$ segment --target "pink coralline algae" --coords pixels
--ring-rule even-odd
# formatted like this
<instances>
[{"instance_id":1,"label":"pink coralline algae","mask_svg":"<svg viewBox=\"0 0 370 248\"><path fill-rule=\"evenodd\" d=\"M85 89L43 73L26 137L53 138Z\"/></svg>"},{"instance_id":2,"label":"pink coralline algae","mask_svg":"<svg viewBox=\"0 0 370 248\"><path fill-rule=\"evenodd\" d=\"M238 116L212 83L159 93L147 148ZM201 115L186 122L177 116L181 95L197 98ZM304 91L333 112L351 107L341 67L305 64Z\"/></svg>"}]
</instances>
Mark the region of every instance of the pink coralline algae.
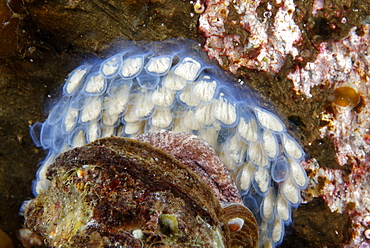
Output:
<instances>
[{"instance_id":1,"label":"pink coralline algae","mask_svg":"<svg viewBox=\"0 0 370 248\"><path fill-rule=\"evenodd\" d=\"M354 159L351 160L352 168L350 174L346 176L343 173L341 169L331 169L321 168L315 161L311 161L311 163L307 164L306 169L311 169L309 188L306 190L314 196L320 196L324 198L332 212L344 213L345 212L349 214L351 218L353 230L352 238L349 244L347 244L343 247L358 247L361 245L370 244L369 239L366 234L369 230L370 226L365 224L370 212L370 187L369 183L370 177L370 162L357 163ZM321 180L324 180L324 184L322 188L319 186Z\"/></svg>"},{"instance_id":2,"label":"pink coralline algae","mask_svg":"<svg viewBox=\"0 0 370 248\"><path fill-rule=\"evenodd\" d=\"M355 164L362 164L367 162L370 147L366 142L366 135L369 131L369 124L368 120L370 112L369 99L369 76L368 71L370 63L370 24L363 27L364 34L360 35L356 34L356 28L353 28L348 36L339 41L321 43L319 48L320 52L314 62L308 62L304 68L297 68L287 76L294 82L294 88L298 93L311 97L310 89L319 85L328 85L335 90L342 87L350 87L356 90L362 99L361 106L357 109L353 109L354 106L334 106L335 110L335 114L328 112L322 113L322 120L330 123L320 130L322 137L331 136L335 141L338 158L340 165L344 165L351 162L351 158L357 157Z\"/></svg>"},{"instance_id":3,"label":"pink coralline algae","mask_svg":"<svg viewBox=\"0 0 370 248\"><path fill-rule=\"evenodd\" d=\"M200 18L199 23L199 27L206 37L206 43L204 48L210 57L214 58L218 61L220 65L234 73L241 67L278 73L283 65L286 57L289 54L295 58L298 54L298 49L295 47L302 38L301 32L298 26L293 19L295 8L294 0L284 1L276 1L281 6L273 16L272 5L268 3L262 16L258 16L257 9L263 1L247 1L239 0L235 1L227 0L211 0L207 2L207 9ZM237 17L230 23L237 28L242 28L241 34L231 34L226 32L225 26L230 24L225 20L235 12L237 13ZM274 21L268 20L274 17Z\"/></svg>"},{"instance_id":4,"label":"pink coralline algae","mask_svg":"<svg viewBox=\"0 0 370 248\"><path fill-rule=\"evenodd\" d=\"M205 50L211 58L215 58L224 69L236 74L243 74L240 69L250 69L265 73L278 73L288 58L294 61L286 76L292 82L295 93L309 99L313 96L312 89L317 86L330 89L328 101L331 107L312 117L328 124L319 128L321 138L333 139L336 158L341 168L328 168L314 157L305 163L305 168L309 173L310 179L309 186L303 198L307 203L314 197L322 197L333 212L346 213L351 217L353 231L350 243L341 245L347 247L370 247L370 227L369 223L370 209L370 124L369 120L370 112L369 102L370 94L369 74L370 62L370 17L362 16L362 21L353 26L345 37L331 36L321 29L327 28L329 32L338 32L338 25L345 24L349 20L343 11L336 11L337 15L327 12L327 2L320 0L313 1L311 10L306 13L313 19L317 18L318 32L323 36L310 39L310 24L300 23L300 10L292 0L265 1L231 0L210 0L206 2L207 8L200 20L199 28L205 36ZM308 50L304 45L306 35L312 44L312 57L305 61ZM330 14L335 16L335 22L326 21ZM324 21L323 26L318 25L321 17ZM349 89L338 94L339 89ZM353 7L352 12L360 11Z\"/></svg>"},{"instance_id":5,"label":"pink coralline algae","mask_svg":"<svg viewBox=\"0 0 370 248\"><path fill-rule=\"evenodd\" d=\"M310 164L305 168L314 171L311 178L311 190L315 187L320 177L325 179L324 188L316 193L326 200L331 210L340 213L346 212L351 216L354 230L353 238L347 247L356 247L360 244L368 244L369 242L365 235L368 231L369 226L361 224L370 212L370 155L370 147L366 138L370 130L369 117L370 113L369 96L369 76L368 72L370 64L370 24L365 24L362 29L364 33L356 34L356 28L352 29L348 36L338 41L324 42L320 44L319 53L315 61L309 63L303 68L298 67L287 76L293 81L296 92L311 97L310 89L318 85L325 84L336 90L342 87L350 87L356 90L361 99L358 106L339 106L333 102L334 112L322 112L322 120L329 123L320 130L322 137L330 136L334 141L335 148L338 161L341 166L350 165L351 170L349 175L343 175L342 170L321 168L315 163ZM347 208L350 203L355 208Z\"/></svg>"}]
</instances>

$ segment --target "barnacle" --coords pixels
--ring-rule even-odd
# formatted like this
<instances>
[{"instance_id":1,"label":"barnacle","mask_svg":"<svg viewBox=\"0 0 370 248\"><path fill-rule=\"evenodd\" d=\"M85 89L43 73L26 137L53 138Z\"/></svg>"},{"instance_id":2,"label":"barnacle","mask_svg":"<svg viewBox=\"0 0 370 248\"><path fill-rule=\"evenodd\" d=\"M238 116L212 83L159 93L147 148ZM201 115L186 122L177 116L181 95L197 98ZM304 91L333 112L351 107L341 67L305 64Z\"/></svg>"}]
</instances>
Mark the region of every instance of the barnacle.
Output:
<instances>
[{"instance_id":1,"label":"barnacle","mask_svg":"<svg viewBox=\"0 0 370 248\"><path fill-rule=\"evenodd\" d=\"M243 89L235 83L230 82L217 67L206 63L193 41L171 40L165 42L148 44L144 46L134 45L125 46L116 54L92 65L82 65L70 73L63 88L63 94L60 100L51 110L45 123L36 123L31 128L31 134L35 143L50 152L38 171L34 189L36 194L43 192L50 184L46 178L46 172L48 167L60 153L104 137L113 136L133 137L140 134L164 130L169 130L181 133L190 132L205 140L216 152L221 160L227 167L242 197L243 202L255 215L259 225L260 245L267 244L275 246L281 243L284 235L284 225L291 223L291 207L297 207L301 202L300 192L307 184L306 174L300 163L304 158L304 152L297 142L288 134L282 121L273 113L257 104L256 99L249 95L247 87Z\"/></svg>"}]
</instances>

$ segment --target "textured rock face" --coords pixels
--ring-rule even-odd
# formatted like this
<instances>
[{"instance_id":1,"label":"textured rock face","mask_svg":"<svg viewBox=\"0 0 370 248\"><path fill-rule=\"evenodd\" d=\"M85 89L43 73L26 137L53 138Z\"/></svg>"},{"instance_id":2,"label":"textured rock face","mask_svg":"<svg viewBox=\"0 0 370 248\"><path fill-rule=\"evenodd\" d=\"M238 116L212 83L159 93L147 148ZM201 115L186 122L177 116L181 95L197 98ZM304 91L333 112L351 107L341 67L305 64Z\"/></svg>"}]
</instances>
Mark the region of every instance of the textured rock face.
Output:
<instances>
[{"instance_id":1,"label":"textured rock face","mask_svg":"<svg viewBox=\"0 0 370 248\"><path fill-rule=\"evenodd\" d=\"M355 81L354 85L361 98L360 104L352 110L346 109L332 110L328 95L342 84L341 80L336 82L323 80L319 81L321 72L324 78L335 79L332 75L337 75L342 68L352 75L351 69L362 69L354 55L366 58L369 37L367 19L369 2L340 0L328 1L314 0L316 1L294 1L295 10L293 19L302 31L303 46L298 42L296 47L301 52L294 60L288 58L278 76L245 70L245 82L263 91L273 103L277 110L292 122L285 122L289 131L298 129L297 136L301 138L308 154L319 162L312 167L320 173L309 174L313 178L310 182L320 182L312 189L320 196L324 196L330 207L329 211L343 211L343 217L350 215L353 225L344 231L348 233L356 227L356 237L351 240L352 244L369 243L364 234L368 231L369 225L361 224L368 214L363 195L370 191L360 185L366 185L369 165L365 163L359 163L358 156L363 161L370 161L367 128L368 96L365 81ZM28 136L28 124L44 120L45 98L54 99L54 90L60 85L69 71L93 55L85 53L82 47L94 52L104 45L107 37L115 37L122 34L121 29L141 39L160 39L171 36L189 35L193 39L200 38L193 35L190 29L185 30L177 25L171 30L166 30L170 21L185 21L190 16L186 8L192 9L190 2L178 0L169 2L155 1L162 3L163 8L151 1L125 1L132 6L118 5L100 8L105 5L105 1L24 1L28 6L26 24L39 24L31 28L22 26L19 31L32 41L19 49L19 56L0 61L2 97L0 103L2 120L0 128L3 139L1 153L2 157L0 165L1 175L0 184L3 200L0 206L1 228L11 235L22 224L17 214L21 201L30 198L30 183L34 178L37 163L44 155L43 151L34 148ZM270 22L266 27L273 26L277 10L290 1L260 1L256 10L257 16ZM127 15L113 9L121 7L134 16L141 18L134 10L135 6L145 11L145 18L153 18L154 22L144 22L150 31L145 33L139 30L144 27L143 22L126 22ZM307 98L301 93L304 81L298 75L312 75L309 81L313 88L305 87L313 98ZM338 230L333 223L335 218L323 221L321 225L330 230ZM333 143L332 132L321 138L320 130L322 126L327 130L334 131L337 142ZM322 58L328 59L326 65L332 66L332 73L326 73ZM338 50L336 45L350 40L354 42ZM316 244L311 241L312 247L320 247L329 246L324 241ZM173 6L179 2L183 4L178 6L183 12L173 12ZM285 76L291 72L295 74L294 84ZM104 21L108 18L120 17L122 21ZM343 39L351 28L356 26L357 30L352 30L350 37ZM359 50L351 51L357 42L361 45ZM345 166L339 166L337 154L344 162ZM257 54L258 50L251 49L250 58ZM287 247L287 241L292 239L290 234L284 242L284 247ZM326 53L334 47L339 53ZM229 31L233 25L227 25L226 33L233 34ZM231 12L229 20L235 19L235 12ZM347 242L343 240L337 242L335 247ZM237 0L226 6L232 9ZM166 22L164 26L160 25L164 15ZM192 18L194 29L198 18ZM63 5L59 8L49 7L56 4ZM12 52L7 44L3 50ZM272 7L272 17L266 12ZM294 227L300 225L294 217ZM317 233L315 228L312 236L322 235ZM239 28L238 32L242 35L239 24L233 26ZM316 59L317 54L321 51L325 52ZM299 96L293 91L293 87L299 91ZM310 217L316 218L314 209ZM349 63L341 59L343 54ZM75 56L79 51L86 54ZM16 1L2 1L7 4ZM7 21L3 25L12 26ZM324 182L331 181L322 188ZM308 241L305 235L303 244ZM96 29L104 29L103 33ZM331 125L326 129L328 121ZM84 18L78 17L79 12ZM154 35L149 38L149 32ZM298 247L294 244L289 247Z\"/></svg>"},{"instance_id":2,"label":"textured rock face","mask_svg":"<svg viewBox=\"0 0 370 248\"><path fill-rule=\"evenodd\" d=\"M223 209L211 188L196 174L172 156L146 143L131 139L114 137L101 139L87 145L69 151L61 155L48 169L47 176L51 181L50 187L28 203L24 212L26 220L25 226L42 237L47 246L98 247L119 246L139 247L152 245L162 247L190 247L194 246L211 247L234 247L241 244L245 247L256 247L258 239L257 225L252 213L241 204L231 205ZM241 230L229 229L228 223L235 218L242 219Z\"/></svg>"},{"instance_id":3,"label":"textured rock face","mask_svg":"<svg viewBox=\"0 0 370 248\"><path fill-rule=\"evenodd\" d=\"M351 217L352 227L348 229L346 224L339 229L345 230L346 234L337 237L346 237L353 233L352 239L342 238L341 245L350 247L369 246L370 241L364 233L369 232L369 227L360 223L370 214L369 187L368 188L370 150L368 117L370 113L369 76L368 69L370 65L369 54L370 34L369 1L325 1L321 0L305 1L282 0L276 1L250 1L208 0L205 12L201 15L199 27L206 39L204 48L211 58L215 58L222 67L243 78L247 78L253 86L267 93L269 97L290 120L301 129L301 136L311 160L306 164L305 169L310 172L310 189L305 193L307 203L315 197L323 197L333 214L338 212ZM338 229L334 224L330 229Z\"/></svg>"}]
</instances>

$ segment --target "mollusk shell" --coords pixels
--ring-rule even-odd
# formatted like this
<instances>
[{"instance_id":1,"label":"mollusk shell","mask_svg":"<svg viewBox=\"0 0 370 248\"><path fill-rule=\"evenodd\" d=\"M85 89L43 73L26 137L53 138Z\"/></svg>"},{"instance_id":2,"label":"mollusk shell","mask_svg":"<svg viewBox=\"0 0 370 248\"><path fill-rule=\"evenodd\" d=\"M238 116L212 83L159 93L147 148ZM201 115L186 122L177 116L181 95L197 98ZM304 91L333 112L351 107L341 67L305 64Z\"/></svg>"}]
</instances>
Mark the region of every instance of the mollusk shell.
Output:
<instances>
[{"instance_id":1,"label":"mollusk shell","mask_svg":"<svg viewBox=\"0 0 370 248\"><path fill-rule=\"evenodd\" d=\"M108 247L112 246L146 247L151 245L157 247L238 247L256 247L258 240L258 227L253 215L247 208L240 204L223 209L211 188L195 173L172 156L146 143L137 140L126 138L111 137L97 140L87 145L66 152L58 157L48 169L47 178L52 182L49 188L27 203L24 210L25 226L42 237L46 245L56 247L70 246L75 247ZM245 220L245 229L238 230L240 242L235 246L235 233L231 235L227 224L230 218L240 218Z\"/></svg>"},{"instance_id":2,"label":"mollusk shell","mask_svg":"<svg viewBox=\"0 0 370 248\"><path fill-rule=\"evenodd\" d=\"M190 133L177 133L169 131L160 131L158 132L142 134L134 137L136 139L150 144L170 154L180 161L193 171L199 176L213 189L216 196L219 201L224 202L242 203L241 197L233 181L230 176L230 173L218 157L215 151L205 141Z\"/></svg>"}]
</instances>

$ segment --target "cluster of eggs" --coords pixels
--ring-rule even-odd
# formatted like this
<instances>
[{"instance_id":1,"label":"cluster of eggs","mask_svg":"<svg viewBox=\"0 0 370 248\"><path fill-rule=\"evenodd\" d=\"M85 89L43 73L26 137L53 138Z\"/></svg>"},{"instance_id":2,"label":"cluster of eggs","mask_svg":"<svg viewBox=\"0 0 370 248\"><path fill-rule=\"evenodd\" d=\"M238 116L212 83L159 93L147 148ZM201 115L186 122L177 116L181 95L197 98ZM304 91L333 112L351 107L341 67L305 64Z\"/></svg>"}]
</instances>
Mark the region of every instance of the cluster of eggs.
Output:
<instances>
[{"instance_id":1,"label":"cluster of eggs","mask_svg":"<svg viewBox=\"0 0 370 248\"><path fill-rule=\"evenodd\" d=\"M160 43L153 43L140 46L131 44L109 58L91 65L82 65L71 72L63 88L63 95L52 109L44 123L35 123L31 128L31 134L36 145L48 151L48 155L40 167L34 187L35 195L43 191L49 186L46 176L47 168L61 153L94 141L99 138L112 136L133 137L139 134L164 130L179 132L190 132L205 140L216 152L228 169L242 197L244 204L255 214L259 227L259 245L277 246L281 243L284 235L284 225L291 223L291 207L297 207L301 201L300 192L307 186L307 176L300 163L304 157L304 152L297 142L288 134L284 124L276 115L258 105L249 92L235 83L226 82L217 66L208 65L192 47L194 42L177 40Z\"/></svg>"}]
</instances>

